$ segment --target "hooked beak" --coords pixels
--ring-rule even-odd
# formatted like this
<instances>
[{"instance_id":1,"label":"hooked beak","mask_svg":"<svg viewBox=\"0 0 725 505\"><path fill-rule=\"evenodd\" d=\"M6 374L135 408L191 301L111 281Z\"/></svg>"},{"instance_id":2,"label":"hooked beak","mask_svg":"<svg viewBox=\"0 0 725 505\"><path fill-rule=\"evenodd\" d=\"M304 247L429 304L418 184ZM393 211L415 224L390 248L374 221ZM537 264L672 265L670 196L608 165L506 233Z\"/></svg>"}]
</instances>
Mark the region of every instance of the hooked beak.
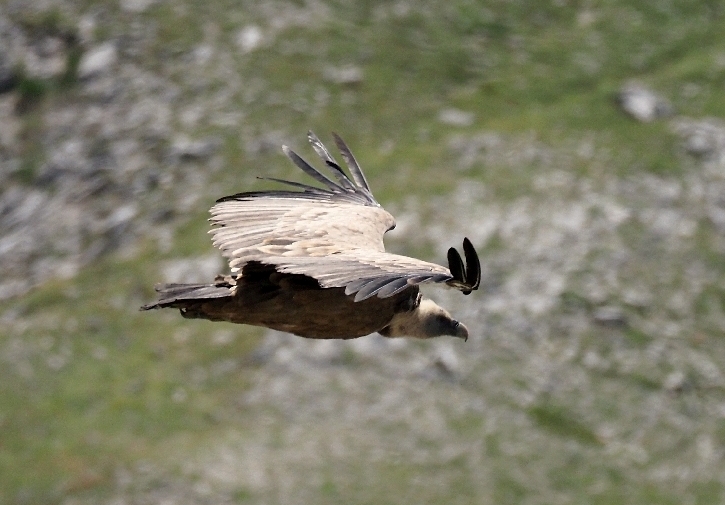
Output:
<instances>
[{"instance_id":1,"label":"hooked beak","mask_svg":"<svg viewBox=\"0 0 725 505\"><path fill-rule=\"evenodd\" d=\"M469 334L467 327L463 324L459 322L454 320L453 322L455 327L455 333L453 336L463 339L465 341L467 341Z\"/></svg>"}]
</instances>

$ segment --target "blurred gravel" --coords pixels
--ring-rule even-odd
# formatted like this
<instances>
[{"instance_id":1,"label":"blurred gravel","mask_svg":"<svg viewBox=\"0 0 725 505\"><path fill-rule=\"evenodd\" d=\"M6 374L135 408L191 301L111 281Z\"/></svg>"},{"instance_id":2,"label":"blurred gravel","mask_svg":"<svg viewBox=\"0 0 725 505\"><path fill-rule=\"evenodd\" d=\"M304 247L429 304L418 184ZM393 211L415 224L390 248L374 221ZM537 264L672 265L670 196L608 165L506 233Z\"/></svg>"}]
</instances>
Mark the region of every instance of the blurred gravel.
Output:
<instances>
[{"instance_id":1,"label":"blurred gravel","mask_svg":"<svg viewBox=\"0 0 725 505\"><path fill-rule=\"evenodd\" d=\"M22 91L11 86L0 99L3 118L0 131L0 299L21 295L40 283L57 276L68 277L78 272L81 267L112 251L132 249L139 239L165 236L169 219L183 215L203 193L208 177L219 163L213 160L221 141L214 138L195 138L174 126L175 116L185 104L178 86L163 72L152 72L134 62L132 49L122 41L96 41L93 36L93 17L83 17L78 27L83 47L77 70L80 81L69 93L73 98L51 107L23 106ZM25 79L53 79L64 72L64 65L78 39L41 29L33 30L11 21L0 7L0 68L25 68ZM43 127L35 146L37 162L29 166L21 134L23 115L39 114ZM139 13L154 2L124 2L121 8ZM33 14L33 6L15 7L15 17ZM142 46L151 35L139 31L133 47ZM204 171L191 169L201 164L206 167ZM4 81L21 78L10 76Z\"/></svg>"}]
</instances>

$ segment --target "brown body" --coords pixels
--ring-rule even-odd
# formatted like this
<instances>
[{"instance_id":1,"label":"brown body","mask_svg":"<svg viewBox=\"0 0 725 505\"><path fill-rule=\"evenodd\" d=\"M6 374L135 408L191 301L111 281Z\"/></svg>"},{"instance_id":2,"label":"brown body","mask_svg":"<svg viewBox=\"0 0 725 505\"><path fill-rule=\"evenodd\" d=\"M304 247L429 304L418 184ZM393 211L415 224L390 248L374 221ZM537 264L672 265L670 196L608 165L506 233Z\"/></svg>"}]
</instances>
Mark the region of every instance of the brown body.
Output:
<instances>
[{"instance_id":1,"label":"brown body","mask_svg":"<svg viewBox=\"0 0 725 505\"><path fill-rule=\"evenodd\" d=\"M307 276L277 273L273 267L245 268L243 276L236 279L229 277L219 280L215 288L228 290L233 288L234 295L216 298L160 301L158 306L179 308L184 317L197 318L266 327L304 337L324 339L330 338L341 339L355 338L384 330L396 314L413 311L419 303L419 288L415 286L387 299L372 298L354 303L354 295L346 296L343 288L321 288L317 281Z\"/></svg>"}]
</instances>

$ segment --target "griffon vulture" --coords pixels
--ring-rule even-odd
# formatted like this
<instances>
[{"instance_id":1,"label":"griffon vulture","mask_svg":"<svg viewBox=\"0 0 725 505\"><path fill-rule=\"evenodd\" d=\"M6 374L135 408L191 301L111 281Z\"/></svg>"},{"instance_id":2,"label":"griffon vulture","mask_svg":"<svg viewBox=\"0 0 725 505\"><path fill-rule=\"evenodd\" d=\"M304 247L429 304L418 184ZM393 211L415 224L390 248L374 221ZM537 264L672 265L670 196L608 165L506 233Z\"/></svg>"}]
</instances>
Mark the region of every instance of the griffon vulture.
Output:
<instances>
[{"instance_id":1,"label":"griffon vulture","mask_svg":"<svg viewBox=\"0 0 725 505\"><path fill-rule=\"evenodd\" d=\"M313 133L309 132L308 139L331 173L332 179L319 172L286 146L281 147L293 163L323 186L319 187L276 179L269 179L295 189L239 193L219 199L211 209L213 243L229 261L232 274L219 276L210 284L158 284L159 301L143 306L143 310L171 307L179 309L183 317L262 326L310 338L350 339L376 332L388 337L408 336L422 338L450 335L467 339L469 330L444 309L420 294L419 284L442 283L468 294L480 286L480 263L476 252L468 238L463 241L465 264L455 247L448 250L449 268L412 258L384 252L383 235L395 227L395 219L374 199L362 170L346 144L334 133L334 140L350 172L350 178Z\"/></svg>"}]
</instances>

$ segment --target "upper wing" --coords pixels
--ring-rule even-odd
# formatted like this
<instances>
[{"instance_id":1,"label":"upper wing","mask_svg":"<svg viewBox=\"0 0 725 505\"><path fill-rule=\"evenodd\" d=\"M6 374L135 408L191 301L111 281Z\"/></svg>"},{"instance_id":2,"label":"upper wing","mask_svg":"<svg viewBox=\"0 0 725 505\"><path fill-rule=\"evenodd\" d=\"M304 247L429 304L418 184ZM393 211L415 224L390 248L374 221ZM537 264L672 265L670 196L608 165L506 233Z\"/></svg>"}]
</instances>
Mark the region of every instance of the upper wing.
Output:
<instances>
[{"instance_id":1,"label":"upper wing","mask_svg":"<svg viewBox=\"0 0 725 505\"><path fill-rule=\"evenodd\" d=\"M220 199L211 210L211 221L215 226L212 230L214 245L220 248L234 271L239 271L249 260L275 265L280 272L306 275L314 278L324 287L345 287L347 295L356 293L356 302L375 295L382 298L394 295L411 285L427 282L444 282L467 293L478 287L480 268L475 251L466 238L464 249L468 268L464 267L460 255L452 247L448 257L451 269L412 258L385 253L382 236L395 226L395 220L373 197L363 173L349 149L338 136L333 135L353 178L348 177L315 135L311 131L307 138L329 168L335 180L326 177L285 146L283 150L298 167L322 184L325 188L272 179L294 187L299 191L268 191L241 193Z\"/></svg>"}]
</instances>

